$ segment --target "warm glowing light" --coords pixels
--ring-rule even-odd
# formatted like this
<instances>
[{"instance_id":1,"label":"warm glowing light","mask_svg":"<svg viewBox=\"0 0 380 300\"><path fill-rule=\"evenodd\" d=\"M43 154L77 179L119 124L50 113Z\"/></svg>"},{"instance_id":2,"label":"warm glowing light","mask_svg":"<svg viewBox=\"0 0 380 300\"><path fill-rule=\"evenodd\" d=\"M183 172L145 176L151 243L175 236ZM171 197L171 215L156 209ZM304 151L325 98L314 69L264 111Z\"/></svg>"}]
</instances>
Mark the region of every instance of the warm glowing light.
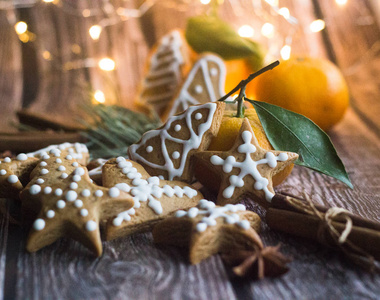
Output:
<instances>
[{"instance_id":1,"label":"warm glowing light","mask_svg":"<svg viewBox=\"0 0 380 300\"><path fill-rule=\"evenodd\" d=\"M100 60L98 66L99 64L100 69L104 71L111 71L115 69L115 63L112 59L108 58L104 58Z\"/></svg>"},{"instance_id":2,"label":"warm glowing light","mask_svg":"<svg viewBox=\"0 0 380 300\"><path fill-rule=\"evenodd\" d=\"M94 94L94 98L97 102L101 103L105 103L105 97L104 93L100 90L96 90Z\"/></svg>"},{"instance_id":3,"label":"warm glowing light","mask_svg":"<svg viewBox=\"0 0 380 300\"><path fill-rule=\"evenodd\" d=\"M269 23L266 23L262 26L261 31L262 35L268 38L272 38L274 35L274 27L273 25Z\"/></svg>"},{"instance_id":4,"label":"warm glowing light","mask_svg":"<svg viewBox=\"0 0 380 300\"><path fill-rule=\"evenodd\" d=\"M291 46L289 45L285 45L285 47L284 45L280 51L281 58L284 60L288 60L290 58L291 50Z\"/></svg>"},{"instance_id":5,"label":"warm glowing light","mask_svg":"<svg viewBox=\"0 0 380 300\"><path fill-rule=\"evenodd\" d=\"M279 1L277 0L265 0L269 5L277 7L279 3Z\"/></svg>"},{"instance_id":6,"label":"warm glowing light","mask_svg":"<svg viewBox=\"0 0 380 300\"><path fill-rule=\"evenodd\" d=\"M48 3L54 2L54 0L43 0L43 2Z\"/></svg>"},{"instance_id":7,"label":"warm glowing light","mask_svg":"<svg viewBox=\"0 0 380 300\"><path fill-rule=\"evenodd\" d=\"M77 44L72 44L71 47L71 51L74 53L79 55L80 54L82 50L80 46Z\"/></svg>"},{"instance_id":8,"label":"warm glowing light","mask_svg":"<svg viewBox=\"0 0 380 300\"><path fill-rule=\"evenodd\" d=\"M347 4L348 1L346 0L335 0L335 1L339 6L343 6Z\"/></svg>"},{"instance_id":9,"label":"warm glowing light","mask_svg":"<svg viewBox=\"0 0 380 300\"><path fill-rule=\"evenodd\" d=\"M91 16L91 11L88 9L84 9L82 12L83 17L87 17Z\"/></svg>"},{"instance_id":10,"label":"warm glowing light","mask_svg":"<svg viewBox=\"0 0 380 300\"><path fill-rule=\"evenodd\" d=\"M210 0L200 0L201 4L206 5L210 3L212 1Z\"/></svg>"},{"instance_id":11,"label":"warm glowing light","mask_svg":"<svg viewBox=\"0 0 380 300\"><path fill-rule=\"evenodd\" d=\"M90 27L89 32L90 35L93 40L98 40L102 31L102 27L98 25L94 25Z\"/></svg>"},{"instance_id":12,"label":"warm glowing light","mask_svg":"<svg viewBox=\"0 0 380 300\"><path fill-rule=\"evenodd\" d=\"M14 25L15 30L18 35L24 34L27 30L28 27L26 23L22 21L18 22Z\"/></svg>"},{"instance_id":13,"label":"warm glowing light","mask_svg":"<svg viewBox=\"0 0 380 300\"><path fill-rule=\"evenodd\" d=\"M241 26L238 30L238 34L242 37L253 37L254 33L254 29L250 26L248 25L245 25Z\"/></svg>"},{"instance_id":14,"label":"warm glowing light","mask_svg":"<svg viewBox=\"0 0 380 300\"><path fill-rule=\"evenodd\" d=\"M279 9L278 13L284 17L286 19L288 19L290 16L290 12L288 8L287 7L283 7Z\"/></svg>"},{"instance_id":15,"label":"warm glowing light","mask_svg":"<svg viewBox=\"0 0 380 300\"><path fill-rule=\"evenodd\" d=\"M325 27L325 22L323 20L319 19L314 21L310 24L310 30L313 32L318 32L324 29Z\"/></svg>"},{"instance_id":16,"label":"warm glowing light","mask_svg":"<svg viewBox=\"0 0 380 300\"><path fill-rule=\"evenodd\" d=\"M51 60L51 53L49 51L45 50L46 51L43 51L42 55L45 60Z\"/></svg>"}]
</instances>

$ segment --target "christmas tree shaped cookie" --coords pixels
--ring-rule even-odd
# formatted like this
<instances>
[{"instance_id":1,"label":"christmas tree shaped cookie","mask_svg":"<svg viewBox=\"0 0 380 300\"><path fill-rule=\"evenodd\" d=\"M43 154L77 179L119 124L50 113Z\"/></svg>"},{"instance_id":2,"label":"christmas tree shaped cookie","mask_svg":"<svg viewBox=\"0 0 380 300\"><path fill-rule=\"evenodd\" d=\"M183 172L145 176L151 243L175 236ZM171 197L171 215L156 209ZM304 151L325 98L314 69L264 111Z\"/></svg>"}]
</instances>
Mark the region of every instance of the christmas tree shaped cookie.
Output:
<instances>
[{"instance_id":1,"label":"christmas tree shaped cookie","mask_svg":"<svg viewBox=\"0 0 380 300\"><path fill-rule=\"evenodd\" d=\"M201 56L193 66L180 90L176 97L174 98L169 106L163 119L165 120L169 117L184 111L190 106L204 103L217 101L219 99L224 95L224 86L226 75L226 69L223 60L217 56L212 54L206 54Z\"/></svg>"},{"instance_id":2,"label":"christmas tree shaped cookie","mask_svg":"<svg viewBox=\"0 0 380 300\"><path fill-rule=\"evenodd\" d=\"M9 198L18 199L19 193L23 188L29 181L30 174L38 162L38 158L29 158L26 154L20 153L16 158L12 159L8 157L0 160L0 198Z\"/></svg>"},{"instance_id":3,"label":"christmas tree shaped cookie","mask_svg":"<svg viewBox=\"0 0 380 300\"><path fill-rule=\"evenodd\" d=\"M118 157L107 162L103 168L103 184L107 187L116 187L132 195L135 202L134 207L129 210L119 213L109 220L107 224L106 235L107 240L140 232L149 231L159 221L171 215L175 211L179 209L186 209L196 206L199 201L203 197L201 193L182 182L161 180L157 177L152 177L146 172L142 166L135 162L127 160L122 157Z\"/></svg>"},{"instance_id":4,"label":"christmas tree shaped cookie","mask_svg":"<svg viewBox=\"0 0 380 300\"><path fill-rule=\"evenodd\" d=\"M220 253L233 252L239 250L250 250L256 247L263 248L262 243L257 233L260 229L260 218L257 214L250 211L246 211L245 206L241 204L228 204L225 206L216 206L213 202L202 199L197 206L186 211L180 210L175 213L175 216L162 221L154 227L153 236L155 243L189 248L190 263L195 264L215 254Z\"/></svg>"},{"instance_id":5,"label":"christmas tree shaped cookie","mask_svg":"<svg viewBox=\"0 0 380 300\"><path fill-rule=\"evenodd\" d=\"M221 123L225 106L224 102L216 102L195 106L191 106L183 113L169 118L167 122L160 128L146 132L138 143L134 144L129 147L129 155L131 159L141 164L151 176L161 176L161 178L168 180L176 180L191 181L193 175L191 157L194 152L198 150L205 150L218 131Z\"/></svg>"},{"instance_id":6,"label":"christmas tree shaped cookie","mask_svg":"<svg viewBox=\"0 0 380 300\"><path fill-rule=\"evenodd\" d=\"M178 30L174 30L163 37L154 50L150 58L147 73L144 78L141 85L138 101L140 103L146 103L153 107L160 117L177 92L179 87L181 86L190 66L190 59L188 47L184 38Z\"/></svg>"},{"instance_id":7,"label":"christmas tree shaped cookie","mask_svg":"<svg viewBox=\"0 0 380 300\"><path fill-rule=\"evenodd\" d=\"M83 167L70 155L63 155L59 149L52 149L49 154L42 155L40 163L32 173L33 179L20 194L24 215L30 215L34 220L27 242L27 248L28 252L34 252L54 242L63 236L75 239L90 249L99 257L102 252L102 248L99 229L99 223L123 211L130 209L134 204L132 197L116 188L106 188L95 185L89 177L87 169Z\"/></svg>"},{"instance_id":8,"label":"christmas tree shaped cookie","mask_svg":"<svg viewBox=\"0 0 380 300\"><path fill-rule=\"evenodd\" d=\"M274 193L272 182L272 177L298 158L298 154L289 152L266 150L260 147L249 122L248 119L244 119L239 133L234 145L230 150L225 152L215 151L203 151L195 153L194 156L198 163L215 170L220 175L221 181L220 187L217 199L217 203L221 205L229 203L237 203L242 196L249 195L253 196L262 204L267 206L273 197Z\"/></svg>"}]
</instances>

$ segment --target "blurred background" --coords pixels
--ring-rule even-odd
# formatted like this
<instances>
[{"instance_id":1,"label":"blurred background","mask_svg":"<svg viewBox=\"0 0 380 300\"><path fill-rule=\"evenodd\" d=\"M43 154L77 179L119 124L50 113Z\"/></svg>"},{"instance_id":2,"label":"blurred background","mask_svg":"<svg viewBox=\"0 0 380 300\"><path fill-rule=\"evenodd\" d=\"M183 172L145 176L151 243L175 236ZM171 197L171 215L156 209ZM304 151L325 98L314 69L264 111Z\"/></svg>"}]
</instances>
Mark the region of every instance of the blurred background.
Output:
<instances>
[{"instance_id":1,"label":"blurred background","mask_svg":"<svg viewBox=\"0 0 380 300\"><path fill-rule=\"evenodd\" d=\"M339 66L349 84L360 84L356 75L360 73L362 67L372 63L380 49L377 20L380 15L380 1L328 0L212 0L159 0L34 0L8 1L0 0L0 132L15 132L16 112L22 109L69 123L79 103L89 99L94 103L116 104L133 109L150 49L159 39L173 29L185 30L188 17L215 12L242 37L251 39L262 47L263 64L278 59L285 61L294 55L328 58Z\"/></svg>"}]
</instances>

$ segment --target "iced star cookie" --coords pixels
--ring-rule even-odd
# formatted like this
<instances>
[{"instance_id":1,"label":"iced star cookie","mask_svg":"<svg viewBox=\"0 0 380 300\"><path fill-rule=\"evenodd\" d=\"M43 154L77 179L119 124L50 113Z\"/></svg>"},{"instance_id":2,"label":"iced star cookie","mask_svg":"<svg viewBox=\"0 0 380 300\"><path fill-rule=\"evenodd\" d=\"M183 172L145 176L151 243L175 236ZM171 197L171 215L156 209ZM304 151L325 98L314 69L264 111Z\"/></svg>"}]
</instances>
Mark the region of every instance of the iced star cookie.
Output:
<instances>
[{"instance_id":1,"label":"iced star cookie","mask_svg":"<svg viewBox=\"0 0 380 300\"><path fill-rule=\"evenodd\" d=\"M164 220L156 225L153 230L154 243L184 247L189 249L189 259L192 264L196 264L205 259L218 253L229 253L238 250L252 250L256 246L263 247L262 243L257 233L260 228L260 217L256 214L250 211L246 211L244 205L240 204L228 204L225 206L216 206L213 202L202 199L197 206L186 210L178 210L173 217Z\"/></svg>"},{"instance_id":2,"label":"iced star cookie","mask_svg":"<svg viewBox=\"0 0 380 300\"><path fill-rule=\"evenodd\" d=\"M146 73L141 84L139 95L137 102L147 104L153 107L160 117L161 116L175 95L182 84L191 64L188 46L182 34L177 30L173 30L162 38L153 50L149 60Z\"/></svg>"},{"instance_id":3,"label":"iced star cookie","mask_svg":"<svg viewBox=\"0 0 380 300\"><path fill-rule=\"evenodd\" d=\"M220 126L225 106L224 102L216 102L190 107L181 114L170 117L166 123L160 128L146 132L138 143L134 144L129 147L129 157L133 160L141 164L151 176L160 176L164 179L169 180L180 180L190 182L193 177L191 156L194 152L207 149L210 143L212 138L216 136Z\"/></svg>"},{"instance_id":4,"label":"iced star cookie","mask_svg":"<svg viewBox=\"0 0 380 300\"><path fill-rule=\"evenodd\" d=\"M172 100L167 108L166 112L162 120L166 120L167 118L182 112L192 105L203 104L209 102L214 102L221 98L225 94L224 90L224 86L226 75L226 68L222 59L216 55L210 54L203 54L194 64L191 70L188 74L184 83L177 94Z\"/></svg>"},{"instance_id":5,"label":"iced star cookie","mask_svg":"<svg viewBox=\"0 0 380 300\"><path fill-rule=\"evenodd\" d=\"M16 156L18 157L12 159L8 157L0 160L0 198L8 198L19 199L19 193L23 188L29 181L30 174L38 162L38 158L29 158L26 154L22 153Z\"/></svg>"},{"instance_id":6,"label":"iced star cookie","mask_svg":"<svg viewBox=\"0 0 380 300\"><path fill-rule=\"evenodd\" d=\"M103 168L103 184L107 187L116 187L123 191L127 192L133 196L134 203L134 207L116 215L107 222L106 239L111 240L119 237L141 232L150 231L157 222L171 215L175 211L179 209L187 209L196 205L203 197L201 193L183 182L162 180L155 176L151 177L142 166L135 162L127 160L122 157L118 157L107 162Z\"/></svg>"},{"instance_id":7,"label":"iced star cookie","mask_svg":"<svg viewBox=\"0 0 380 300\"><path fill-rule=\"evenodd\" d=\"M254 196L262 205L267 206L273 197L274 193L272 182L272 177L298 158L298 154L290 152L266 150L260 147L249 122L246 118L242 124L240 131L234 145L230 150L225 152L217 151L201 151L194 154L196 161L201 164L214 170L220 175L221 181L220 187L217 199L217 204L222 205L229 203L237 203L243 195L247 195ZM207 181L202 183L207 186Z\"/></svg>"},{"instance_id":8,"label":"iced star cookie","mask_svg":"<svg viewBox=\"0 0 380 300\"><path fill-rule=\"evenodd\" d=\"M134 204L132 197L116 188L107 188L98 186L91 181L86 168L81 166L70 154L64 155L59 149L55 148L42 156L40 161L31 174L32 180L20 194L24 215L28 215L34 219L27 242L27 250L31 253L51 244L62 237L68 237L77 240L99 256L102 252L102 248L99 229L99 223L123 211L130 209Z\"/></svg>"},{"instance_id":9,"label":"iced star cookie","mask_svg":"<svg viewBox=\"0 0 380 300\"><path fill-rule=\"evenodd\" d=\"M89 153L88 149L86 145L81 143L62 143L64 144L55 145L51 145L47 147L34 152L27 153L28 158L29 157L33 157L40 158L44 155L46 155L52 150L57 149L66 154L69 154L82 165L85 166L87 165L89 158Z\"/></svg>"}]
</instances>

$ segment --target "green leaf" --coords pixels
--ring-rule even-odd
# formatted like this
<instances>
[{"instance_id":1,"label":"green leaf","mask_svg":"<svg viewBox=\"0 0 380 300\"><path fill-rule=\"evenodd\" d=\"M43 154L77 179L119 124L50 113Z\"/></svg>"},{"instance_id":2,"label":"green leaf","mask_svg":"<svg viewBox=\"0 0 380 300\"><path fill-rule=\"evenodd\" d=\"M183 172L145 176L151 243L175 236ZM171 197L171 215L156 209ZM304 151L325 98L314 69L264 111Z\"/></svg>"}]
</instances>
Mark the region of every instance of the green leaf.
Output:
<instances>
[{"instance_id":1,"label":"green leaf","mask_svg":"<svg viewBox=\"0 0 380 300\"><path fill-rule=\"evenodd\" d=\"M263 52L260 46L259 46L253 41L248 40L239 36L235 30L227 23L215 16L205 16L198 16L189 18L187 24L185 35L188 43L197 53L208 52L213 52L219 55L226 60L245 58L253 56L257 56L259 61L261 61L263 56Z\"/></svg>"},{"instance_id":2,"label":"green leaf","mask_svg":"<svg viewBox=\"0 0 380 300\"><path fill-rule=\"evenodd\" d=\"M290 151L298 153L300 157L295 163L299 165L304 166L337 179L344 183L351 188L353 187L344 166L327 134L323 131L313 122L304 116L274 105L263 102L245 99L253 104L269 140L273 147L277 150Z\"/></svg>"}]
</instances>

